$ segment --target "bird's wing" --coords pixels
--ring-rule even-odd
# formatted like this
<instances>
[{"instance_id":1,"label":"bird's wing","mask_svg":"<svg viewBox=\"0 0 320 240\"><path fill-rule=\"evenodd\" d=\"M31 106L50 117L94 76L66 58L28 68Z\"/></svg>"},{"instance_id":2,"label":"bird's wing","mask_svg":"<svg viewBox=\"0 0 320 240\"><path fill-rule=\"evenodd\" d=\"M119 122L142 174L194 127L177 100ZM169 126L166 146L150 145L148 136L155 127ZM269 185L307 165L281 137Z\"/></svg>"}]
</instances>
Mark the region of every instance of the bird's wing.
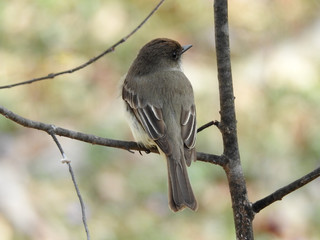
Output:
<instances>
[{"instance_id":1,"label":"bird's wing","mask_svg":"<svg viewBox=\"0 0 320 240\"><path fill-rule=\"evenodd\" d=\"M180 123L181 123L181 136L183 140L185 147L185 153L186 157L185 158L188 166L190 166L191 162L191 160L195 158L195 156L190 156L195 154L195 150L194 150L196 138L196 114L195 105L190 106L192 107L186 109L185 107L182 107Z\"/></svg>"},{"instance_id":2,"label":"bird's wing","mask_svg":"<svg viewBox=\"0 0 320 240\"><path fill-rule=\"evenodd\" d=\"M181 119L180 121L182 128L181 135L185 145L189 148L194 148L195 144L196 134L196 115L195 106L193 105L188 109L184 109L186 108L182 107L181 115Z\"/></svg>"},{"instance_id":3,"label":"bird's wing","mask_svg":"<svg viewBox=\"0 0 320 240\"><path fill-rule=\"evenodd\" d=\"M124 83L122 91L122 97L138 121L151 139L156 142L156 143L165 154L171 154L171 147L166 139L166 125L163 118L162 110L160 106L156 106L152 104L146 102L142 97L138 96L134 89L130 87Z\"/></svg>"}]
</instances>

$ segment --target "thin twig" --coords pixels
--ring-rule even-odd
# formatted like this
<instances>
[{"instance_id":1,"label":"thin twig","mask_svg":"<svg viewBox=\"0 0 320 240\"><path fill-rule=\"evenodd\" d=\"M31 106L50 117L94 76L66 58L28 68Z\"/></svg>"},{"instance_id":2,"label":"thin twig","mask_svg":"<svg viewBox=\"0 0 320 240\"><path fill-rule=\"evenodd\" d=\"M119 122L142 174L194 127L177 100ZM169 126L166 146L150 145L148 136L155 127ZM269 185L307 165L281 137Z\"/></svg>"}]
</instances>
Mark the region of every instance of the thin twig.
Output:
<instances>
[{"instance_id":1,"label":"thin twig","mask_svg":"<svg viewBox=\"0 0 320 240\"><path fill-rule=\"evenodd\" d=\"M58 147L59 150L63 158L61 160L62 163L69 163L71 162L67 157L63 149L54 132L55 127L56 126L52 125L52 129L48 131L49 135L51 135L51 136Z\"/></svg>"},{"instance_id":2,"label":"thin twig","mask_svg":"<svg viewBox=\"0 0 320 240\"><path fill-rule=\"evenodd\" d=\"M283 200L281 199L290 193L302 187L313 180L319 177L320 175L320 167L317 168L304 176L289 184L279 189L273 193L264 198L253 203L252 207L254 212L257 213L259 212L266 207L270 205L276 201Z\"/></svg>"},{"instance_id":3,"label":"thin twig","mask_svg":"<svg viewBox=\"0 0 320 240\"><path fill-rule=\"evenodd\" d=\"M198 133L209 127L213 125L217 126L219 129L219 121L211 121L203 125L197 129L197 133Z\"/></svg>"},{"instance_id":4,"label":"thin twig","mask_svg":"<svg viewBox=\"0 0 320 240\"><path fill-rule=\"evenodd\" d=\"M22 126L35 129L46 132L50 134L51 131L56 135L65 137L89 143L97 145L112 147L127 150L131 150L159 153L157 148L148 149L135 142L131 141L126 141L116 140L95 136L95 135L78 132L44 123L31 120L25 118L16 114L9 110L1 106L0 107L0 114ZM223 166L225 162L217 155L209 154L205 153L197 152L197 160Z\"/></svg>"},{"instance_id":5,"label":"thin twig","mask_svg":"<svg viewBox=\"0 0 320 240\"><path fill-rule=\"evenodd\" d=\"M58 147L61 154L63 158L62 161L62 163L67 163L70 175L71 175L72 181L76 190L76 191L80 204L82 216L82 219L86 234L87 238L87 240L90 240L90 236L89 229L87 223L87 221L85 209L85 205L84 203L79 189L75 177L71 164L71 161L67 159L66 155L60 143L54 133L54 130L55 128L52 124L52 129L49 129L48 132L51 136Z\"/></svg>"},{"instance_id":6,"label":"thin twig","mask_svg":"<svg viewBox=\"0 0 320 240\"><path fill-rule=\"evenodd\" d=\"M82 69L101 58L102 57L107 54L114 51L117 46L123 43L141 28L148 20L157 10L161 5L164 1L165 0L161 0L156 6L140 24L132 31L127 35L114 44L109 48L97 56L93 58L81 65L74 68L56 73L51 73L46 76L41 77L13 84L8 85L0 86L0 89L5 89L14 87L27 84L31 84L31 83L40 81L45 80L52 79L60 75L72 73Z\"/></svg>"},{"instance_id":7,"label":"thin twig","mask_svg":"<svg viewBox=\"0 0 320 240\"><path fill-rule=\"evenodd\" d=\"M85 229L87 237L87 240L90 240L90 235L89 230L87 225L85 209L85 205L84 203L77 184L71 164L70 162L67 162L69 169L70 174L72 179L72 181L76 190L77 194L78 197L80 202L82 215L82 219Z\"/></svg>"},{"instance_id":8,"label":"thin twig","mask_svg":"<svg viewBox=\"0 0 320 240\"><path fill-rule=\"evenodd\" d=\"M218 165L223 167L228 163L228 159L223 155L219 156L220 155L209 154L207 153L197 152L197 160L204 162L213 164Z\"/></svg>"}]
</instances>

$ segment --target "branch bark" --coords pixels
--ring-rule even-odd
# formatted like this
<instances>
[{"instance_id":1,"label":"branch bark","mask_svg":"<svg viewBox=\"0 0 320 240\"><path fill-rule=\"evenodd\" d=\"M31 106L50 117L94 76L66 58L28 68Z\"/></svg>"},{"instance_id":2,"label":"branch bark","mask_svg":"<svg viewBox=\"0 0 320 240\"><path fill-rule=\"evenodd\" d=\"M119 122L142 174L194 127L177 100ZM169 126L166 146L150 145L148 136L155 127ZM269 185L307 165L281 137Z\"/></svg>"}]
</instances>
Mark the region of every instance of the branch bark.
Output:
<instances>
[{"instance_id":1,"label":"branch bark","mask_svg":"<svg viewBox=\"0 0 320 240\"><path fill-rule=\"evenodd\" d=\"M282 200L282 198L294 191L302 187L320 176L320 167L319 167L304 176L289 184L279 189L273 193L262 199L256 202L252 205L253 211L256 213L260 212L261 210L270 205L276 201Z\"/></svg>"},{"instance_id":2,"label":"branch bark","mask_svg":"<svg viewBox=\"0 0 320 240\"><path fill-rule=\"evenodd\" d=\"M89 143L96 145L111 147L122 149L130 151L132 150L150 152L159 153L156 148L148 149L142 146L135 142L131 141L123 141L100 137L91 134L87 134L55 126L55 125L40 122L27 119L9 110L4 107L0 106L0 114L9 119L24 127L31 128L46 132L50 135L54 134L56 135L65 137ZM199 152L197 152L197 160L214 164L224 166L224 160L221 156Z\"/></svg>"},{"instance_id":3,"label":"branch bark","mask_svg":"<svg viewBox=\"0 0 320 240\"><path fill-rule=\"evenodd\" d=\"M251 206L248 199L246 184L241 165L238 145L236 119L232 78L229 41L228 18L228 4L227 0L215 0L214 3L215 39L218 70L219 91L220 97L220 108L221 122L220 120L219 128L222 134L224 150L223 156L228 160L226 165L224 167L228 180L232 203L236 234L237 239L241 240L253 239L253 231L252 227L253 213Z\"/></svg>"},{"instance_id":4,"label":"branch bark","mask_svg":"<svg viewBox=\"0 0 320 240\"><path fill-rule=\"evenodd\" d=\"M36 82L46 80L53 79L58 76L66 74L70 74L74 72L78 71L86 67L99 59L105 55L109 53L114 51L117 46L123 43L140 29L149 19L158 9L162 4L165 0L160 0L160 1L156 6L140 24L127 35L114 44L106 50L98 55L92 58L88 61L74 68L56 73L51 73L46 76L41 77L37 78L33 78L33 79L8 85L2 86L0 86L0 89L5 89L14 87L22 85L30 84Z\"/></svg>"}]
</instances>

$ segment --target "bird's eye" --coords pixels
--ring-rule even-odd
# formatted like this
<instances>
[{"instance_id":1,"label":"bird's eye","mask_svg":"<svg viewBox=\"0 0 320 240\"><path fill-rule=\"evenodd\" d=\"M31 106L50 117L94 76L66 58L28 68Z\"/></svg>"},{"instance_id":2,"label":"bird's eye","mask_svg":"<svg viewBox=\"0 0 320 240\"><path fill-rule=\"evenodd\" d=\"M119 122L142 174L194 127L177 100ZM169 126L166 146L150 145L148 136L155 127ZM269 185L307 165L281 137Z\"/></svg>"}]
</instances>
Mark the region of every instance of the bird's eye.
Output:
<instances>
[{"instance_id":1,"label":"bird's eye","mask_svg":"<svg viewBox=\"0 0 320 240\"><path fill-rule=\"evenodd\" d=\"M175 50L172 54L173 59L177 59L178 55L176 51Z\"/></svg>"}]
</instances>

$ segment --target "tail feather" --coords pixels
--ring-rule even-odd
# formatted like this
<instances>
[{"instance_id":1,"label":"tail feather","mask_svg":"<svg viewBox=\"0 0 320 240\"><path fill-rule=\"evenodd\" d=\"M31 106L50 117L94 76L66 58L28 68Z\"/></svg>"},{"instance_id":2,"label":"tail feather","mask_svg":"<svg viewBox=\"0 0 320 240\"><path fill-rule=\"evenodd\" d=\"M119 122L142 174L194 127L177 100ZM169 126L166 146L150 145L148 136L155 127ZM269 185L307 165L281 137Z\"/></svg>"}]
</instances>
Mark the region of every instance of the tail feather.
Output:
<instances>
[{"instance_id":1,"label":"tail feather","mask_svg":"<svg viewBox=\"0 0 320 240\"><path fill-rule=\"evenodd\" d=\"M168 177L169 199L169 205L171 209L175 212L183 209L187 207L195 211L197 208L197 202L193 193L188 176L185 160L183 159L178 160L172 157L167 157L168 173Z\"/></svg>"}]
</instances>

